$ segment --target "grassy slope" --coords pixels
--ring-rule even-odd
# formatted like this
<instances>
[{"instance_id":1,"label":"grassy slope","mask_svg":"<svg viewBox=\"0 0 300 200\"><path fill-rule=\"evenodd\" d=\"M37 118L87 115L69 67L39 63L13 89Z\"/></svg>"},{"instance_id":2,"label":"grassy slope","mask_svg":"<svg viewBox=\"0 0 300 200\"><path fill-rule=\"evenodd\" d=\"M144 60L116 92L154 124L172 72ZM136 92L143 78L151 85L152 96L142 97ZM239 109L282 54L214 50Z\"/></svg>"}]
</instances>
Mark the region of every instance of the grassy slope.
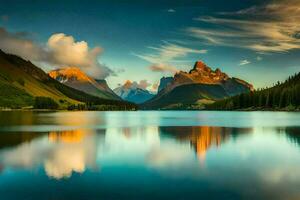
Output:
<instances>
[{"instance_id":1,"label":"grassy slope","mask_svg":"<svg viewBox=\"0 0 300 200\"><path fill-rule=\"evenodd\" d=\"M115 100L122 100L119 96L113 93L110 93L106 91L104 91L100 89L93 85L91 86L93 87L88 88L90 89L86 91L87 93L101 98Z\"/></svg>"},{"instance_id":2,"label":"grassy slope","mask_svg":"<svg viewBox=\"0 0 300 200\"><path fill-rule=\"evenodd\" d=\"M29 106L33 105L34 98L25 91L19 88L0 78L0 107L9 107L13 108Z\"/></svg>"},{"instance_id":3,"label":"grassy slope","mask_svg":"<svg viewBox=\"0 0 300 200\"><path fill-rule=\"evenodd\" d=\"M97 83L97 82L92 80L91 82L79 82L81 81L75 82L69 82L63 83L63 84L75 89L80 90L78 91L83 91L88 94L99 97L100 98L114 100L122 100L121 98L112 92L111 93L101 88L101 83ZM106 82L105 83L106 85Z\"/></svg>"},{"instance_id":4,"label":"grassy slope","mask_svg":"<svg viewBox=\"0 0 300 200\"><path fill-rule=\"evenodd\" d=\"M70 98L69 98L55 88L54 88L43 83L42 81L35 78L23 71L21 67L18 67L13 63L6 59L1 56L0 59L0 64L1 84L3 88L5 84L8 87L13 88L10 95L10 90L6 90L5 95L3 90L1 90L1 94L7 98L11 97L11 103L14 103L14 105L27 106L31 106L34 102L31 100L29 100L29 96L45 96L50 97L56 101L63 100L67 101L71 103L80 103ZM1 102L8 102L1 98ZM19 94L18 98L15 98L17 93ZM22 63L23 66L28 63Z\"/></svg>"}]
</instances>

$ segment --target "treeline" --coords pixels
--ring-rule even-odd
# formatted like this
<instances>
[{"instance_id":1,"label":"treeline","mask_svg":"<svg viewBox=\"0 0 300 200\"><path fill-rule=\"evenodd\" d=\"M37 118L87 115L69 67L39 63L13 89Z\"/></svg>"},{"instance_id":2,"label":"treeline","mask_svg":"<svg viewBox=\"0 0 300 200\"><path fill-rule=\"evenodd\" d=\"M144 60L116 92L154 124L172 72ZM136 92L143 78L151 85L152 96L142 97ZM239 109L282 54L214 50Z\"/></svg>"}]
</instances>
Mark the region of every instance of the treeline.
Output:
<instances>
[{"instance_id":1,"label":"treeline","mask_svg":"<svg viewBox=\"0 0 300 200\"><path fill-rule=\"evenodd\" d=\"M67 106L67 110L86 110L101 111L105 111L124 110L134 110L138 109L134 106L125 104L116 105L102 104L96 104L89 102L85 103L73 104L71 104ZM52 98L46 97L40 96L42 97L35 97L34 102L34 108L37 109L61 109L58 103L54 100ZM66 101L64 100L60 100L59 103L66 103Z\"/></svg>"},{"instance_id":2,"label":"treeline","mask_svg":"<svg viewBox=\"0 0 300 200\"><path fill-rule=\"evenodd\" d=\"M97 111L118 111L133 110L137 110L137 108L132 106L122 105L109 105L105 104L101 105L97 105L92 103L88 103L84 104L75 104L69 105L67 109L70 110L79 110L84 111L82 110Z\"/></svg>"},{"instance_id":3,"label":"treeline","mask_svg":"<svg viewBox=\"0 0 300 200\"><path fill-rule=\"evenodd\" d=\"M46 97L40 96L42 97L35 97L34 106L35 109L58 109L59 106L58 103L55 102L52 98Z\"/></svg>"},{"instance_id":4,"label":"treeline","mask_svg":"<svg viewBox=\"0 0 300 200\"><path fill-rule=\"evenodd\" d=\"M232 97L222 100L216 102L212 104L206 106L207 109L216 110L225 110L252 109L281 110L295 110L300 109L300 73L291 76L285 81L283 83L277 82L277 84L272 87L254 91L253 92L245 93Z\"/></svg>"}]
</instances>

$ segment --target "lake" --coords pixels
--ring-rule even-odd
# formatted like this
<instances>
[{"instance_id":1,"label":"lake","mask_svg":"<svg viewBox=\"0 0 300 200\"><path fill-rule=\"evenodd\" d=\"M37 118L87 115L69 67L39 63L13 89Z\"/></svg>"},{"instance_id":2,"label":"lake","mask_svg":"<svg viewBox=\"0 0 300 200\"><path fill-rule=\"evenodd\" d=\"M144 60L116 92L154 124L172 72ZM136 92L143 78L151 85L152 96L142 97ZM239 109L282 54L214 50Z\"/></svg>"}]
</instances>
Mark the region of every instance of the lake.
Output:
<instances>
[{"instance_id":1,"label":"lake","mask_svg":"<svg viewBox=\"0 0 300 200\"><path fill-rule=\"evenodd\" d=\"M300 113L276 112L224 112L202 111L149 111L127 112L34 112L2 111L0 115L0 200L23 199L56 199L162 199L300 199Z\"/></svg>"}]
</instances>

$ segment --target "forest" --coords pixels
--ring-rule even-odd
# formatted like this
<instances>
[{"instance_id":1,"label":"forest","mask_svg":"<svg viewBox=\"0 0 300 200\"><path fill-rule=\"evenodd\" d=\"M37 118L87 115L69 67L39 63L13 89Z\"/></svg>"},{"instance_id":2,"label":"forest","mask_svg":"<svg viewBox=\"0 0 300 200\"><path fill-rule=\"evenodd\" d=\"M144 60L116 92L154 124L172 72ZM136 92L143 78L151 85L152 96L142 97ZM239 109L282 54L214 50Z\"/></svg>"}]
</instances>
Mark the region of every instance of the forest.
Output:
<instances>
[{"instance_id":1,"label":"forest","mask_svg":"<svg viewBox=\"0 0 300 200\"><path fill-rule=\"evenodd\" d=\"M242 94L232 97L221 100L214 103L206 106L206 109L211 110L262 110L300 110L300 73L298 73L289 77L289 78L283 82L277 82L273 87L256 90L252 92Z\"/></svg>"}]
</instances>

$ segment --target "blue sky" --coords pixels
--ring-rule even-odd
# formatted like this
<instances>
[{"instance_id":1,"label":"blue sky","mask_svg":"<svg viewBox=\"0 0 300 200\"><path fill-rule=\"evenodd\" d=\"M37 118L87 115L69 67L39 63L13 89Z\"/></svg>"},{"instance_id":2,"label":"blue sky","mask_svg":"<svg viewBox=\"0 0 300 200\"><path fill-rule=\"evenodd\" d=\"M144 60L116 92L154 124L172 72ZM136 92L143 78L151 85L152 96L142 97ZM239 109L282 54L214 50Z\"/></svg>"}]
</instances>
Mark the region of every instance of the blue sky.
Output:
<instances>
[{"instance_id":1,"label":"blue sky","mask_svg":"<svg viewBox=\"0 0 300 200\"><path fill-rule=\"evenodd\" d=\"M300 18L299 1L285 0L268 1L232 0L227 1L191 0L180 1L172 0L151 1L141 0L55 1L20 1L12 0L8 1L1 1L0 12L0 25L2 32L0 30L0 48L10 52L18 54L37 63L41 67L47 70L67 65L77 65L98 78L107 78L109 85L113 88L127 80L135 81L146 80L150 83L148 89L158 82L161 77L171 75L178 70L188 71L197 60L203 60L209 67L218 68L232 76L241 78L253 84L256 88L269 86L278 80L283 80L293 73L300 71L300 27L299 23ZM57 42L57 38L66 42L63 47ZM71 55L64 55L63 49L68 49ZM76 56L77 48L82 50L80 55ZM28 42L31 46L28 50ZM31 56L35 54L40 56Z\"/></svg>"}]
</instances>

